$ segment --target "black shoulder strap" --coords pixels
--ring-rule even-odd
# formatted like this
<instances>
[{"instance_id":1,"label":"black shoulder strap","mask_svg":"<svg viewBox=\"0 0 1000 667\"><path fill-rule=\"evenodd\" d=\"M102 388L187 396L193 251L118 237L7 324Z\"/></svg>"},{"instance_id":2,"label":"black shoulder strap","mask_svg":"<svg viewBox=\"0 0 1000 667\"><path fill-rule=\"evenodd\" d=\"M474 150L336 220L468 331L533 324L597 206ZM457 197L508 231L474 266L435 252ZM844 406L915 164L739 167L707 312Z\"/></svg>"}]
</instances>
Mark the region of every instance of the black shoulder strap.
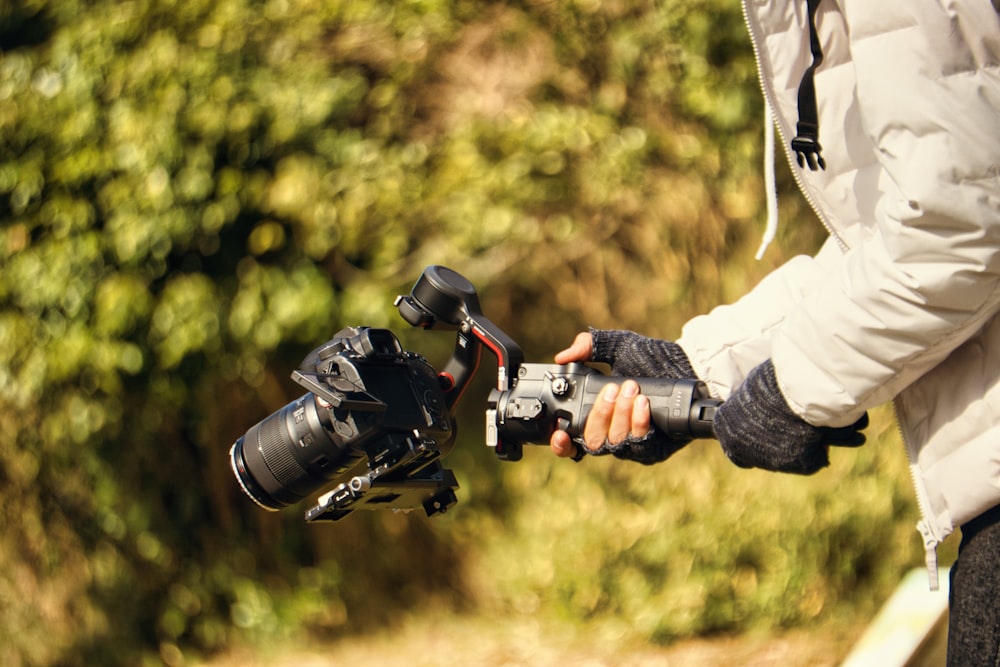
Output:
<instances>
[{"instance_id":1,"label":"black shoulder strap","mask_svg":"<svg viewBox=\"0 0 1000 667\"><path fill-rule=\"evenodd\" d=\"M820 0L808 0L810 49L813 57L812 63L806 70L800 82L798 93L798 113L799 117L796 128L797 136L791 141L791 146L796 155L800 167L804 167L808 163L810 170L825 169L826 164L821 154L822 148L818 140L818 112L814 79L814 72L823 61L823 54L816 27L816 15Z\"/></svg>"}]
</instances>

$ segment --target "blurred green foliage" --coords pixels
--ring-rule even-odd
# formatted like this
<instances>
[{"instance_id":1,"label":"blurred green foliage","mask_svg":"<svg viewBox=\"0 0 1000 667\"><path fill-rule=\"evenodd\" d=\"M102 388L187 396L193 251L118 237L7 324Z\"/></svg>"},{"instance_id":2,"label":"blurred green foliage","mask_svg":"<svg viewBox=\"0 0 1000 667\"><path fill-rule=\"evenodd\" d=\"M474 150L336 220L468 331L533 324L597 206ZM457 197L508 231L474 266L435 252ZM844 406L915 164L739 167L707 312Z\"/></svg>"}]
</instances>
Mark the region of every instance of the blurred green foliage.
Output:
<instances>
[{"instance_id":1,"label":"blurred green foliage","mask_svg":"<svg viewBox=\"0 0 1000 667\"><path fill-rule=\"evenodd\" d=\"M339 0L16 0L0 6L0 509L0 662L12 666L168 662L249 641L359 631L435 604L499 614L558 614L597 628L660 642L700 633L792 626L871 609L916 556L905 464L885 415L876 442L813 479L785 478L735 470L710 444L696 445L656 469L596 459L575 467L535 449L521 465L498 464L483 446L478 399L466 398L462 439L449 461L461 478L460 505L443 519L362 513L334 526L304 527L297 511L265 515L242 498L231 478L225 453L235 436L300 392L286 378L308 350L347 324L390 326L408 346L442 363L452 340L404 330L391 305L429 263L447 264L474 280L490 318L514 336L534 360L546 359L586 325L626 327L669 338L691 316L735 296L792 254L815 249L821 234L781 171L783 234L764 262L751 263L763 203L759 170L763 116L752 57L737 4L726 0L519 2Z\"/></svg>"}]
</instances>

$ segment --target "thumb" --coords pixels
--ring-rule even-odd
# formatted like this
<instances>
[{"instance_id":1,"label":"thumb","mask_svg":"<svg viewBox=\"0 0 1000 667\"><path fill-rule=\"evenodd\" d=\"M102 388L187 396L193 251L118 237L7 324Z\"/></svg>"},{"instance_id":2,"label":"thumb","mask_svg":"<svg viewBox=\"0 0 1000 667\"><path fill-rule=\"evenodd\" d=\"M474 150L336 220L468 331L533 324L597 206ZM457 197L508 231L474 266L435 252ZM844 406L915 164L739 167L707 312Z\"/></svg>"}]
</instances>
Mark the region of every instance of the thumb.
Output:
<instances>
[{"instance_id":1,"label":"thumb","mask_svg":"<svg viewBox=\"0 0 1000 667\"><path fill-rule=\"evenodd\" d=\"M576 361L585 361L590 359L592 352L593 340L590 332L581 332L576 337L571 346L557 353L554 359L557 364L565 364Z\"/></svg>"}]
</instances>

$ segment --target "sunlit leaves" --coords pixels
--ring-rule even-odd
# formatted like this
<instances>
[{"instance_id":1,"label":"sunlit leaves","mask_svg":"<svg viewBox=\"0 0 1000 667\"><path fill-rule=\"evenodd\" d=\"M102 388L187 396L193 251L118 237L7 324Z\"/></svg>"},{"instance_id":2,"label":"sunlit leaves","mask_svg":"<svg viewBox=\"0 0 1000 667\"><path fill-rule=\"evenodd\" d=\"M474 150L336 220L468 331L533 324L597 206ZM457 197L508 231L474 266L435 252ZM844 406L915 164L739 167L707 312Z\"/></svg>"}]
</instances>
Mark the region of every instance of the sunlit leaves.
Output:
<instances>
[{"instance_id":1,"label":"sunlit leaves","mask_svg":"<svg viewBox=\"0 0 1000 667\"><path fill-rule=\"evenodd\" d=\"M163 368L170 369L177 365L186 355L198 352L210 353L219 349L220 326L215 285L205 276L198 274L179 274L168 279L151 317L151 336L153 347Z\"/></svg>"},{"instance_id":2,"label":"sunlit leaves","mask_svg":"<svg viewBox=\"0 0 1000 667\"><path fill-rule=\"evenodd\" d=\"M253 348L264 351L271 350L283 341L292 340L304 342L317 341L333 332L327 330L331 324L334 313L335 300L327 279L312 265L303 261L288 272L261 264L247 257L240 265L240 288L234 297L227 321L229 334Z\"/></svg>"}]
</instances>

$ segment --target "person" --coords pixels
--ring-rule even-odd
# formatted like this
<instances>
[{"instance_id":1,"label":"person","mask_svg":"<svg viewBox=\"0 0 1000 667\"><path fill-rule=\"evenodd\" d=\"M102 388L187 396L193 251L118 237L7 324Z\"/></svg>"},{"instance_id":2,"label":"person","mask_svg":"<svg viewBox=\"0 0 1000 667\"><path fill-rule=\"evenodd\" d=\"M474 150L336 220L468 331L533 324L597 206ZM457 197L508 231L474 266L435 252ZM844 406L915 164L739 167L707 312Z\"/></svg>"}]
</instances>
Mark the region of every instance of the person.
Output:
<instances>
[{"instance_id":1,"label":"person","mask_svg":"<svg viewBox=\"0 0 1000 667\"><path fill-rule=\"evenodd\" d=\"M769 274L743 297L686 322L677 341L653 339L629 331L590 329L555 357L557 363L591 360L611 363L614 375L699 378L722 403L712 422L724 453L737 465L810 475L827 465L829 446L862 444L867 410L892 399L913 471L932 588L937 586L936 546L959 526L963 532L958 558L951 570L948 665L1000 665L1000 24L1000 1L852 0L745 2L744 8L765 99L805 197L830 234L815 256L796 256ZM574 441L564 431L554 433L549 444L556 456L609 455L650 463L663 461L686 443L655 431L647 403L633 380L609 386L592 408L582 437Z\"/></svg>"}]
</instances>

